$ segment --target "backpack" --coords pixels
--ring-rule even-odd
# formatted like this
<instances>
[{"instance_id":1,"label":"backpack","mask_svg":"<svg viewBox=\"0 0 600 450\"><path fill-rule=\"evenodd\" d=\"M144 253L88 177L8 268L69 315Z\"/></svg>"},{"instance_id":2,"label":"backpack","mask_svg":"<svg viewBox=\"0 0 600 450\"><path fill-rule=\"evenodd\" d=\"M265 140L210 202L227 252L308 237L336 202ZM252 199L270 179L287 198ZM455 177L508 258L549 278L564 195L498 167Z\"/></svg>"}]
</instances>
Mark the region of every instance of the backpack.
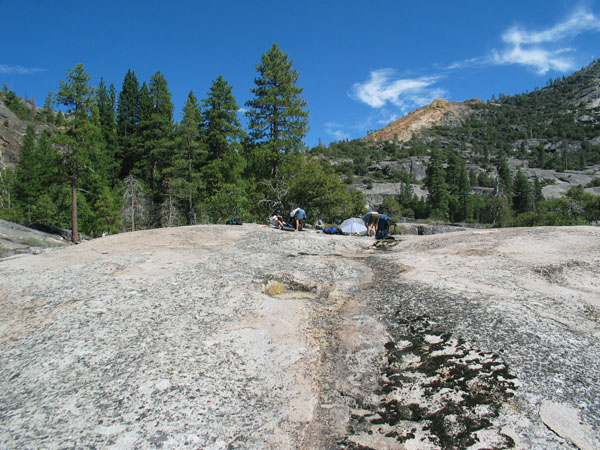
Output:
<instances>
[{"instance_id":1,"label":"backpack","mask_svg":"<svg viewBox=\"0 0 600 450\"><path fill-rule=\"evenodd\" d=\"M323 230L323 233L328 234L342 234L341 230L336 227L328 227Z\"/></svg>"}]
</instances>

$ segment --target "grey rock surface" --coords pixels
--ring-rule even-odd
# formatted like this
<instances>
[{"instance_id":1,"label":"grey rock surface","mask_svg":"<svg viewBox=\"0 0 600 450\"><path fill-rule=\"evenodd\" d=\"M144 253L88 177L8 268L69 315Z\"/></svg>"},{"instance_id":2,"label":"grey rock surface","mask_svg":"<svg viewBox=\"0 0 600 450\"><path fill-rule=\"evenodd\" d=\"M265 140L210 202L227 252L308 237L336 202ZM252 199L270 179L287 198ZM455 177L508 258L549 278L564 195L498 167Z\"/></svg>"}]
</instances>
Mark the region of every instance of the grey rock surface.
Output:
<instances>
[{"instance_id":1,"label":"grey rock surface","mask_svg":"<svg viewBox=\"0 0 600 450\"><path fill-rule=\"evenodd\" d=\"M241 227L198 226L125 233L62 248L0 260L0 448L255 448L259 449L410 448L564 448L598 439L600 391L600 227L575 227L472 231L380 241L365 237L331 236L315 232L287 232L247 223ZM545 425L540 407L554 403L563 405L582 422L577 435L557 433Z\"/></svg>"},{"instance_id":2,"label":"grey rock surface","mask_svg":"<svg viewBox=\"0 0 600 450\"><path fill-rule=\"evenodd\" d=\"M0 168L8 167L14 169L19 159L19 154L22 141L25 134L28 123L18 118L4 103L0 98ZM51 125L39 123L33 124L36 136L40 135L44 129L53 128ZM25 105L26 108L31 108L31 103L27 102Z\"/></svg>"},{"instance_id":3,"label":"grey rock surface","mask_svg":"<svg viewBox=\"0 0 600 450\"><path fill-rule=\"evenodd\" d=\"M49 248L61 247L70 244L58 234L44 232L0 219L0 259L20 254L33 253L41 253L44 249Z\"/></svg>"},{"instance_id":4,"label":"grey rock surface","mask_svg":"<svg viewBox=\"0 0 600 450\"><path fill-rule=\"evenodd\" d=\"M355 185L354 188L364 194L368 209L373 210L378 208L383 202L385 198L389 196L396 197L400 195L402 190L402 183L374 183L370 186L364 185ZM416 185L412 185L414 194L420 198L426 198L428 192L422 188L422 186L414 184Z\"/></svg>"}]
</instances>

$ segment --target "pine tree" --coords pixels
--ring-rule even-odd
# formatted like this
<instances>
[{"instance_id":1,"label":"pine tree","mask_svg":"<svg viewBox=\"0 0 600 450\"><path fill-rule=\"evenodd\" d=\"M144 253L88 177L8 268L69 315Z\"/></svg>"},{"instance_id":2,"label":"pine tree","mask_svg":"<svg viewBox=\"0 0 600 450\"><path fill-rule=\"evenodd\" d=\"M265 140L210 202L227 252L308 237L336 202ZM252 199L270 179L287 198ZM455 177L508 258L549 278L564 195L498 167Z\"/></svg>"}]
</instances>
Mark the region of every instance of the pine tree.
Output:
<instances>
[{"instance_id":1,"label":"pine tree","mask_svg":"<svg viewBox=\"0 0 600 450\"><path fill-rule=\"evenodd\" d=\"M42 190L38 174L40 170L39 163L36 157L35 150L35 136L33 126L28 126L20 148L19 157L19 161L16 168L15 191L15 197L14 201L19 202L25 215L25 219L28 223L32 221L32 209L36 199Z\"/></svg>"},{"instance_id":2,"label":"pine tree","mask_svg":"<svg viewBox=\"0 0 600 450\"><path fill-rule=\"evenodd\" d=\"M171 169L167 171L167 176L171 177L175 196L182 200L184 204L183 210L188 224L195 224L197 220L195 209L201 181L199 170L205 158L205 152L200 131L201 113L194 93L190 90L185 106L184 104L182 121L177 128L176 135L176 142Z\"/></svg>"},{"instance_id":3,"label":"pine tree","mask_svg":"<svg viewBox=\"0 0 600 450\"><path fill-rule=\"evenodd\" d=\"M123 82L122 89L119 95L117 110L117 127L118 151L117 156L120 166L120 178L124 178L131 173L135 163L139 157L139 152L137 148L136 134L139 121L140 107L140 90L139 83L133 71L128 70Z\"/></svg>"},{"instance_id":4,"label":"pine tree","mask_svg":"<svg viewBox=\"0 0 600 450\"><path fill-rule=\"evenodd\" d=\"M509 165L508 164L506 155L503 151L498 158L497 166L496 167L500 183L499 182L500 193L509 203L512 196L512 178Z\"/></svg>"},{"instance_id":5,"label":"pine tree","mask_svg":"<svg viewBox=\"0 0 600 450\"><path fill-rule=\"evenodd\" d=\"M275 42L270 50L263 54L261 64L257 65L258 77L254 79L256 87L250 90L255 96L245 104L250 108L246 114L249 120L248 126L250 133L253 167L254 172L261 178L276 177L279 166L286 155L294 154L303 149L304 145L302 141L308 130L308 113L305 109L307 104L301 96L302 88L297 87L298 73L293 68L293 61L288 60L288 55L283 53Z\"/></svg>"},{"instance_id":6,"label":"pine tree","mask_svg":"<svg viewBox=\"0 0 600 450\"><path fill-rule=\"evenodd\" d=\"M12 215L14 208L13 209L14 197L12 193L14 186L14 181L15 175L13 170L0 166L0 218L11 221L18 221L13 219Z\"/></svg>"},{"instance_id":7,"label":"pine tree","mask_svg":"<svg viewBox=\"0 0 600 450\"><path fill-rule=\"evenodd\" d=\"M54 115L52 107L54 103L53 95L52 93L48 93L45 100L43 108L43 112L46 122L51 123L55 122L54 121Z\"/></svg>"},{"instance_id":8,"label":"pine tree","mask_svg":"<svg viewBox=\"0 0 600 450\"><path fill-rule=\"evenodd\" d=\"M121 221L119 203L116 201L114 196L108 186L103 186L101 191L94 205L95 215L96 216L93 228L93 233L95 236L99 236L105 233L111 234L121 232L121 227L120 223Z\"/></svg>"},{"instance_id":9,"label":"pine tree","mask_svg":"<svg viewBox=\"0 0 600 450\"><path fill-rule=\"evenodd\" d=\"M34 214L31 220L52 225L61 225L59 221L59 205L66 202L61 197L66 179L63 162L63 156L56 148L49 133L45 132L38 138L34 159L37 161L38 172L37 176L42 187L42 191L34 206Z\"/></svg>"},{"instance_id":10,"label":"pine tree","mask_svg":"<svg viewBox=\"0 0 600 450\"><path fill-rule=\"evenodd\" d=\"M142 98L142 106L143 112L140 118L140 127L144 144L144 154L142 160L144 164L144 172L156 205L162 204L162 189L166 171L172 166L172 144L174 128L173 123L173 106L170 93L167 86L167 81L160 72L156 72L151 78L148 88L151 105L151 111L147 111L147 106Z\"/></svg>"},{"instance_id":11,"label":"pine tree","mask_svg":"<svg viewBox=\"0 0 600 450\"><path fill-rule=\"evenodd\" d=\"M519 170L516 175L514 180L513 207L516 213L521 213L527 212L533 210L533 194L531 186L526 176Z\"/></svg>"},{"instance_id":12,"label":"pine tree","mask_svg":"<svg viewBox=\"0 0 600 450\"><path fill-rule=\"evenodd\" d=\"M150 142L149 142L152 124L153 105L149 89L147 83L143 82L140 88L139 95L138 116L138 122L134 139L137 152L137 156L132 166L132 173L147 185L149 184L151 176L150 171L152 164L149 157L150 151Z\"/></svg>"},{"instance_id":13,"label":"pine tree","mask_svg":"<svg viewBox=\"0 0 600 450\"><path fill-rule=\"evenodd\" d=\"M458 201L458 210L457 221L463 221L471 219L472 215L472 201L471 197L472 189L471 182L464 163L460 167L457 181L458 187L457 193Z\"/></svg>"},{"instance_id":14,"label":"pine tree","mask_svg":"<svg viewBox=\"0 0 600 450\"><path fill-rule=\"evenodd\" d=\"M97 144L99 130L90 118L91 101L93 92L88 83L91 78L85 71L81 63L67 73L66 81L60 81L57 102L64 105L72 112L72 118L67 124L67 131L58 136L56 142L60 145L68 166L72 195L72 242L79 242L77 209L78 203L77 197L81 177L89 159L90 153Z\"/></svg>"},{"instance_id":15,"label":"pine tree","mask_svg":"<svg viewBox=\"0 0 600 450\"><path fill-rule=\"evenodd\" d=\"M446 182L446 175L443 166L443 161L439 150L435 148L432 151L430 161L426 171L425 184L428 190L428 194L427 201L431 208L433 216L438 219L446 221L449 217L449 199L448 188Z\"/></svg>"},{"instance_id":16,"label":"pine tree","mask_svg":"<svg viewBox=\"0 0 600 450\"><path fill-rule=\"evenodd\" d=\"M244 167L244 161L241 155L241 148L240 141L244 134L237 116L238 107L232 92L232 88L220 75L213 83L208 93L207 98L202 101L202 123L204 131L207 155L207 163L202 171L206 194L210 196L215 194L219 189L220 185L239 183Z\"/></svg>"},{"instance_id":17,"label":"pine tree","mask_svg":"<svg viewBox=\"0 0 600 450\"><path fill-rule=\"evenodd\" d=\"M117 139L115 113L115 90L112 84L109 91L106 86L102 77L96 91L96 104L98 111L99 122L104 142L105 154L108 161L106 169L107 173L103 174L110 180L110 184L114 185L120 174L117 170L117 162L115 158L117 153Z\"/></svg>"},{"instance_id":18,"label":"pine tree","mask_svg":"<svg viewBox=\"0 0 600 450\"><path fill-rule=\"evenodd\" d=\"M449 153L448 162L445 172L446 172L446 182L448 186L449 190L451 194L456 194L458 191L459 181L459 177L461 172L464 167L464 163L460 157L458 156L456 152L453 151Z\"/></svg>"},{"instance_id":19,"label":"pine tree","mask_svg":"<svg viewBox=\"0 0 600 450\"><path fill-rule=\"evenodd\" d=\"M61 127L65 126L64 125L65 120L62 111L58 111L55 117L55 125L60 128Z\"/></svg>"},{"instance_id":20,"label":"pine tree","mask_svg":"<svg viewBox=\"0 0 600 450\"><path fill-rule=\"evenodd\" d=\"M545 200L543 193L543 187L537 176L535 176L534 181L533 193L534 201L534 207L537 209L538 204Z\"/></svg>"}]
</instances>

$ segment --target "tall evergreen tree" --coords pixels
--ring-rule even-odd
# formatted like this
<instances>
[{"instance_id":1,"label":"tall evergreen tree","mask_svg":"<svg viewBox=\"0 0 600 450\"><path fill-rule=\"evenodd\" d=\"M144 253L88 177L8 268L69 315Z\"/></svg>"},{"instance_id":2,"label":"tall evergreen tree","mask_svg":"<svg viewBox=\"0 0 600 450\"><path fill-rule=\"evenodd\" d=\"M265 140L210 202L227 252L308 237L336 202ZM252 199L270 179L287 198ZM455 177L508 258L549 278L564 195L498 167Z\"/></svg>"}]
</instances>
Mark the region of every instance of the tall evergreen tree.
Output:
<instances>
[{"instance_id":1,"label":"tall evergreen tree","mask_svg":"<svg viewBox=\"0 0 600 450\"><path fill-rule=\"evenodd\" d=\"M501 152L498 158L496 169L498 174L499 182L499 187L501 191L501 194L509 203L512 196L512 186L513 182L511 174L506 155L504 152Z\"/></svg>"},{"instance_id":2,"label":"tall evergreen tree","mask_svg":"<svg viewBox=\"0 0 600 450\"><path fill-rule=\"evenodd\" d=\"M431 207L432 214L435 218L443 220L448 220L449 216L449 197L445 171L443 167L443 160L440 152L436 147L432 151L430 161L426 171L425 184L428 190L428 195L427 200Z\"/></svg>"},{"instance_id":3,"label":"tall evergreen tree","mask_svg":"<svg viewBox=\"0 0 600 450\"><path fill-rule=\"evenodd\" d=\"M16 168L15 189L15 201L19 202L23 211L26 221L31 222L32 210L37 197L41 194L42 188L38 175L40 168L35 152L35 136L33 126L28 126L22 142L19 154L19 161Z\"/></svg>"},{"instance_id":4,"label":"tall evergreen tree","mask_svg":"<svg viewBox=\"0 0 600 450\"><path fill-rule=\"evenodd\" d=\"M171 94L168 90L166 79L160 72L156 72L151 78L148 88L151 106L142 97L142 112L140 123L141 137L144 144L144 154L142 160L144 164L144 174L156 205L162 204L162 190L165 177L165 171L171 167L172 161L172 143L174 127L173 122L173 104L171 100Z\"/></svg>"},{"instance_id":5,"label":"tall evergreen tree","mask_svg":"<svg viewBox=\"0 0 600 450\"><path fill-rule=\"evenodd\" d=\"M531 185L526 176L519 170L516 175L514 180L513 207L516 213L521 213L527 212L533 210L533 194Z\"/></svg>"},{"instance_id":6,"label":"tall evergreen tree","mask_svg":"<svg viewBox=\"0 0 600 450\"><path fill-rule=\"evenodd\" d=\"M296 86L298 74L293 68L293 61L288 59L288 55L283 53L275 42L270 50L263 54L261 64L257 65L258 76L255 80L255 87L250 90L255 96L245 104L250 108L246 114L249 120L248 126L250 134L253 168L260 178L275 177L284 156L298 152L304 147L302 141L308 130L308 113L305 109L307 105L306 101L301 97L302 88Z\"/></svg>"},{"instance_id":7,"label":"tall evergreen tree","mask_svg":"<svg viewBox=\"0 0 600 450\"><path fill-rule=\"evenodd\" d=\"M462 221L471 219L473 210L472 205L472 188L469 175L468 174L464 162L463 162L459 169L457 184L458 210L458 214L455 220Z\"/></svg>"},{"instance_id":8,"label":"tall evergreen tree","mask_svg":"<svg viewBox=\"0 0 600 450\"><path fill-rule=\"evenodd\" d=\"M183 116L176 132L176 141L171 170L167 170L167 176L172 179L174 195L183 201L183 209L188 225L197 223L195 208L201 182L199 169L205 158L205 152L200 133L201 112L194 94L191 90L183 109Z\"/></svg>"},{"instance_id":9,"label":"tall evergreen tree","mask_svg":"<svg viewBox=\"0 0 600 450\"><path fill-rule=\"evenodd\" d=\"M43 108L43 113L47 122L49 123L53 123L54 122L54 118L53 107L52 109L54 102L53 94L49 92L47 96L46 96Z\"/></svg>"},{"instance_id":10,"label":"tall evergreen tree","mask_svg":"<svg viewBox=\"0 0 600 450\"><path fill-rule=\"evenodd\" d=\"M458 155L455 151L450 151L448 159L448 163L445 171L446 173L446 182L449 188L450 193L455 194L458 192L459 180L460 174L464 166L464 162Z\"/></svg>"},{"instance_id":11,"label":"tall evergreen tree","mask_svg":"<svg viewBox=\"0 0 600 450\"><path fill-rule=\"evenodd\" d=\"M208 93L207 98L202 101L202 123L204 131L207 155L207 163L203 170L203 179L205 183L206 194L210 196L215 194L219 189L220 185L239 183L244 167L244 161L241 155L241 148L240 141L244 134L237 116L238 107L232 92L232 88L220 75L213 83Z\"/></svg>"},{"instance_id":12,"label":"tall evergreen tree","mask_svg":"<svg viewBox=\"0 0 600 450\"><path fill-rule=\"evenodd\" d=\"M54 225L67 226L60 223L59 216L60 211L58 205L68 204L68 198L62 198L64 194L65 173L62 164L63 157L53 144L51 134L44 132L39 138L37 142L35 156L39 170L37 176L42 187L42 191L34 206L34 213L32 217L32 221Z\"/></svg>"},{"instance_id":13,"label":"tall evergreen tree","mask_svg":"<svg viewBox=\"0 0 600 450\"><path fill-rule=\"evenodd\" d=\"M88 84L91 78L85 71L81 63L67 73L66 81L60 81L59 90L57 94L57 101L67 107L72 114L72 118L67 124L67 130L56 140L61 146L67 162L72 193L72 242L79 242L77 208L78 204L77 197L80 182L90 154L97 142L99 130L90 118L90 112L93 90Z\"/></svg>"},{"instance_id":14,"label":"tall evergreen tree","mask_svg":"<svg viewBox=\"0 0 600 450\"><path fill-rule=\"evenodd\" d=\"M117 110L117 128L118 150L118 158L120 165L120 178L125 178L132 170L136 162L140 156L137 147L138 143L136 140L137 127L139 122L140 106L140 88L138 80L133 71L128 70L123 82L122 89L119 95Z\"/></svg>"},{"instance_id":15,"label":"tall evergreen tree","mask_svg":"<svg viewBox=\"0 0 600 450\"><path fill-rule=\"evenodd\" d=\"M112 84L109 90L105 84L103 78L101 78L96 93L96 101L97 105L99 122L104 142L105 154L108 164L106 168L107 172L105 176L109 178L111 184L114 184L120 175L120 166L117 172L117 162L115 158L117 153L117 138L115 114L115 90Z\"/></svg>"},{"instance_id":16,"label":"tall evergreen tree","mask_svg":"<svg viewBox=\"0 0 600 450\"><path fill-rule=\"evenodd\" d=\"M132 173L146 184L150 181L150 172L149 168L153 164L149 161L150 145L149 139L152 125L153 104L147 82L143 82L140 88L139 94L138 117L138 124L136 130L135 141L138 154L132 168Z\"/></svg>"},{"instance_id":17,"label":"tall evergreen tree","mask_svg":"<svg viewBox=\"0 0 600 450\"><path fill-rule=\"evenodd\" d=\"M18 208L14 208L14 196L13 192L14 188L15 172L9 168L6 168L0 165L0 218L14 222L18 222L21 220L20 215L20 211L17 212Z\"/></svg>"},{"instance_id":18,"label":"tall evergreen tree","mask_svg":"<svg viewBox=\"0 0 600 450\"><path fill-rule=\"evenodd\" d=\"M537 209L538 204L545 200L543 193L543 187L537 176L535 176L534 180L533 193L534 203L534 207Z\"/></svg>"}]
</instances>

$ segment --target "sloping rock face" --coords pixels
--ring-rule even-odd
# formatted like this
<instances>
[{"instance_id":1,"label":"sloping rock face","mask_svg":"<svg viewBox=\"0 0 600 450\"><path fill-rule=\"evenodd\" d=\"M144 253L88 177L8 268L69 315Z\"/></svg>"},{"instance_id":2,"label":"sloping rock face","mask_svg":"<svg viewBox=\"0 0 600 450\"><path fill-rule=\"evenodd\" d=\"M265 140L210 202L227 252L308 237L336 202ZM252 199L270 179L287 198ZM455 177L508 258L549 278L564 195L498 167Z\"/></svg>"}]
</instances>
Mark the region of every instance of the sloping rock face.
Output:
<instances>
[{"instance_id":1,"label":"sloping rock face","mask_svg":"<svg viewBox=\"0 0 600 450\"><path fill-rule=\"evenodd\" d=\"M4 168L8 167L14 169L19 159L19 155L21 144L27 128L28 123L18 118L4 103L0 98L0 168ZM51 128L49 124L33 123L36 136L40 135L44 129ZM30 103L26 107L31 108Z\"/></svg>"},{"instance_id":2,"label":"sloping rock face","mask_svg":"<svg viewBox=\"0 0 600 450\"><path fill-rule=\"evenodd\" d=\"M452 102L442 99L436 99L431 104L418 109L412 112L404 117L393 122L385 127L366 136L364 139L379 142L393 141L402 142L409 141L414 135L423 129L430 128L435 125L456 125L463 122L466 117L472 114L472 108L468 105L482 101L478 100L470 100L464 103Z\"/></svg>"},{"instance_id":3,"label":"sloping rock face","mask_svg":"<svg viewBox=\"0 0 600 450\"><path fill-rule=\"evenodd\" d=\"M396 197L400 196L402 191L403 185L402 183L372 183L372 185L353 185L353 188L363 193L364 197L369 209L372 210L378 209L383 202L385 198L389 196ZM420 198L427 198L427 191L423 189L420 185L412 185L413 193Z\"/></svg>"},{"instance_id":4,"label":"sloping rock face","mask_svg":"<svg viewBox=\"0 0 600 450\"><path fill-rule=\"evenodd\" d=\"M34 255L0 259L0 448L258 448L262 449L523 448L560 449L575 443L582 448L598 448L600 384L600 228L584 227L471 231L377 242L367 237L330 236L314 232L285 232L251 224L240 226L196 226L120 234Z\"/></svg>"},{"instance_id":5,"label":"sloping rock face","mask_svg":"<svg viewBox=\"0 0 600 450\"><path fill-rule=\"evenodd\" d=\"M541 181L549 181L551 184L544 186L543 191L544 197L549 199L563 196L570 188L581 185L585 186L600 176L600 165L590 166L584 171L578 171L570 170L561 172L557 172L553 170L547 170L536 168L523 167L523 162L519 160L511 160L510 162L514 170L518 167L522 167L521 170L532 183L536 177ZM591 194L600 195L600 189L591 187L587 187L583 190Z\"/></svg>"},{"instance_id":6,"label":"sloping rock face","mask_svg":"<svg viewBox=\"0 0 600 450\"><path fill-rule=\"evenodd\" d=\"M0 259L18 254L32 253L37 254L42 252L47 248L61 247L70 244L63 237L55 233L50 233L6 221L0 219Z\"/></svg>"}]
</instances>

